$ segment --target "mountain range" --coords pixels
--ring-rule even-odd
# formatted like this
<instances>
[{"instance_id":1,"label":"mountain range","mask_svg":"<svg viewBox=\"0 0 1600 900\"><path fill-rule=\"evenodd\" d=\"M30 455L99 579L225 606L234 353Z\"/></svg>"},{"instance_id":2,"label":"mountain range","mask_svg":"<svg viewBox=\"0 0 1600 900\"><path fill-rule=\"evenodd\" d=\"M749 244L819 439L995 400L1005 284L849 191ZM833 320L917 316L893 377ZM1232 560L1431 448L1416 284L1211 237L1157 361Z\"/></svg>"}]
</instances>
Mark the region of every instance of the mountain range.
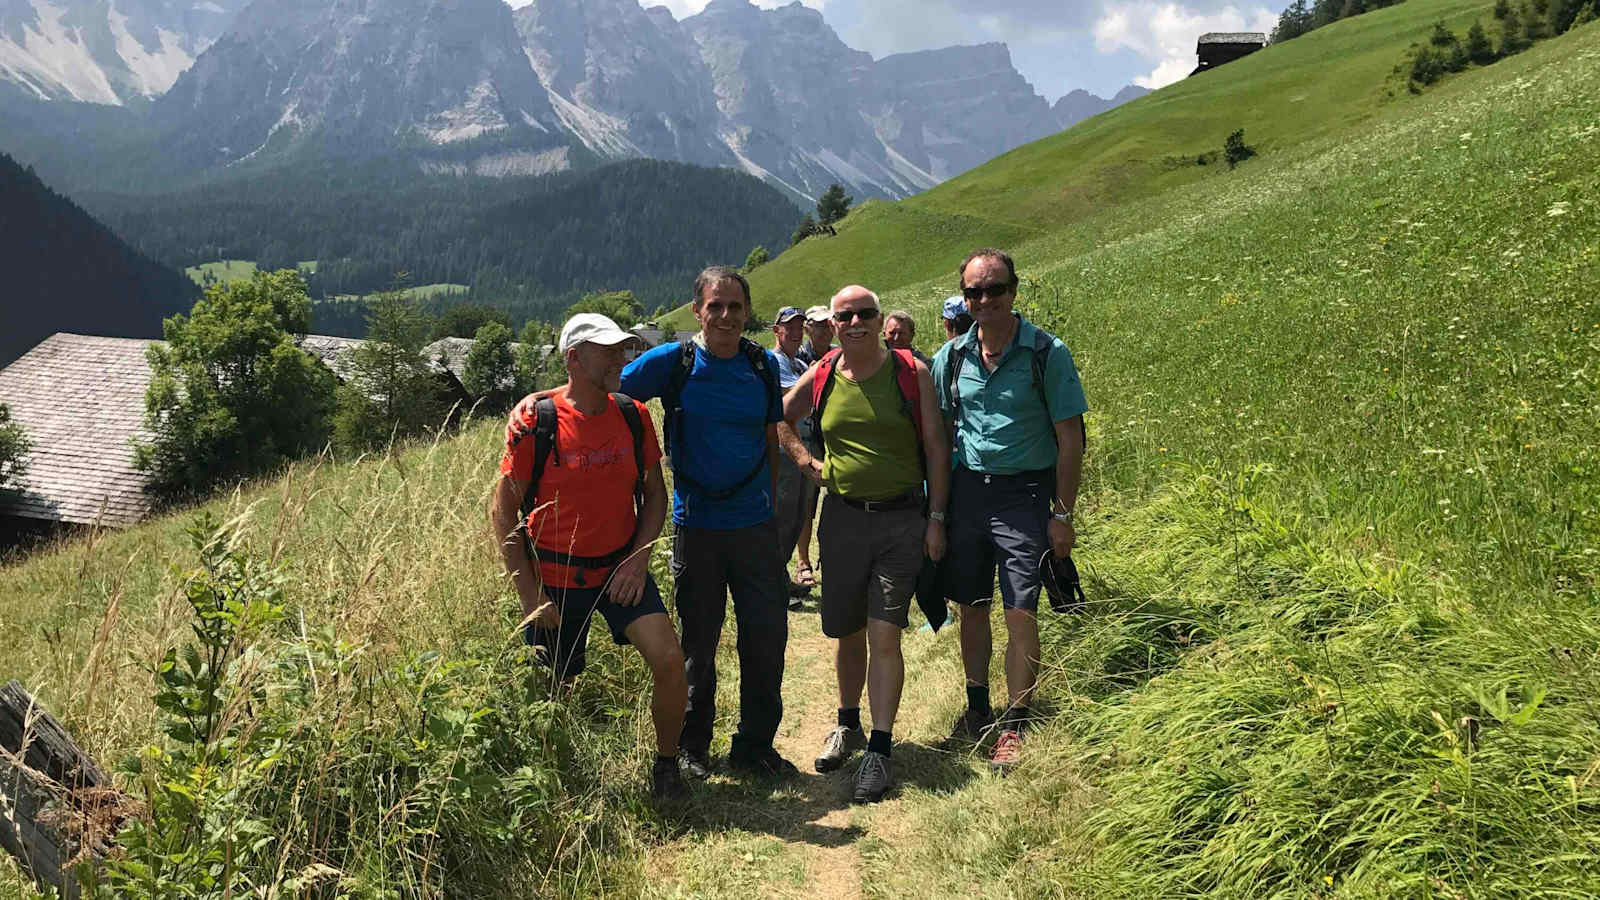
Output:
<instances>
[{"instance_id":1,"label":"mountain range","mask_svg":"<svg viewBox=\"0 0 1600 900\"><path fill-rule=\"evenodd\" d=\"M159 156L200 171L289 158L311 147L322 155L368 157L402 150L427 170L497 175L540 174L635 156L740 169L780 187L801 203L838 181L860 196L904 197L1143 92L1131 86L1107 101L1076 90L1051 107L1015 69L1005 44L949 47L876 59L846 45L816 11L795 3L769 11L744 0L713 0L701 13L678 21L663 7L644 8L637 0L539 0L514 12L498 0L13 0L0 0L0 82L31 98L148 107Z\"/></svg>"}]
</instances>

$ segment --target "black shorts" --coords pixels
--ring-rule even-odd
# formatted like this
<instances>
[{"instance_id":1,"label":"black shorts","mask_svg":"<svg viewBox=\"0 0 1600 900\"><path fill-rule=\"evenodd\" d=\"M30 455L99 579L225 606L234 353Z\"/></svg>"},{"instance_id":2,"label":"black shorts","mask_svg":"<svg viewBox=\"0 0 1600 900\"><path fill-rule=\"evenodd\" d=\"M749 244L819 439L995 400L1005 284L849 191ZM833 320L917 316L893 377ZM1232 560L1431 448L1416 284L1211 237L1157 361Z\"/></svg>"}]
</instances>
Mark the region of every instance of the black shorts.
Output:
<instances>
[{"instance_id":1,"label":"black shorts","mask_svg":"<svg viewBox=\"0 0 1600 900\"><path fill-rule=\"evenodd\" d=\"M953 476L945 595L966 607L991 603L997 571L1004 608L1036 612L1042 581L1039 564L1050 548L1048 528L1051 501L1055 492L1054 473L1048 470L1007 476L988 475L957 467Z\"/></svg>"},{"instance_id":2,"label":"black shorts","mask_svg":"<svg viewBox=\"0 0 1600 900\"><path fill-rule=\"evenodd\" d=\"M650 614L667 612L660 593L652 577L647 575L639 602L632 606L622 606L611 601L607 592L601 588L564 588L546 587L545 591L560 608L562 620L558 636L557 629L538 628L530 624L524 630L524 642L539 651L541 661L553 667L561 679L576 677L586 667L586 647L590 621L597 612L605 619L615 644L627 644L626 629L637 619Z\"/></svg>"}]
</instances>

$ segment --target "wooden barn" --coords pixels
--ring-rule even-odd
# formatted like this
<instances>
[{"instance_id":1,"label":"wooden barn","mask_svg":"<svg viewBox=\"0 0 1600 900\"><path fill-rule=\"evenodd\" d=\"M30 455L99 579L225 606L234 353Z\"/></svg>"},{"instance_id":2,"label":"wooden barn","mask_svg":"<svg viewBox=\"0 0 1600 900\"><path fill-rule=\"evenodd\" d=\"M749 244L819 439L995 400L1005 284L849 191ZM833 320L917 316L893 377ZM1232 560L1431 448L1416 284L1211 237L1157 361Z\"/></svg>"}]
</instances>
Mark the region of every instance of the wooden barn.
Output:
<instances>
[{"instance_id":1,"label":"wooden barn","mask_svg":"<svg viewBox=\"0 0 1600 900\"><path fill-rule=\"evenodd\" d=\"M1262 49L1267 45L1267 36L1262 33L1207 33L1200 36L1197 43L1198 67L1190 74L1192 76L1236 60Z\"/></svg>"}]
</instances>

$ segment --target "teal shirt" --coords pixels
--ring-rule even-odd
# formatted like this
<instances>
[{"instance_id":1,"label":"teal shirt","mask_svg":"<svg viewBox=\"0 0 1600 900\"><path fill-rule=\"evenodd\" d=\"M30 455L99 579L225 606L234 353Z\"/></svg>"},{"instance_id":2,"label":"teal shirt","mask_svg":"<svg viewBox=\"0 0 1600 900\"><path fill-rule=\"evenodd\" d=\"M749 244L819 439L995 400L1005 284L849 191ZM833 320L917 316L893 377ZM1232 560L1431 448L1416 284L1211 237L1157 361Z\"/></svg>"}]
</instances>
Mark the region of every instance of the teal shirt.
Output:
<instances>
[{"instance_id":1,"label":"teal shirt","mask_svg":"<svg viewBox=\"0 0 1600 900\"><path fill-rule=\"evenodd\" d=\"M932 372L941 410L948 421L952 418L952 404L945 378L954 353L965 357L959 381L960 412L953 422L955 464L985 474L1006 475L1055 467L1058 454L1053 423L1068 420L1087 412L1087 404L1077 369L1066 344L1052 336L1053 346L1045 371L1043 404L1033 385L1032 349L1038 328L1019 316L1019 324L1013 342L992 372L983 368L977 327L945 344L935 356Z\"/></svg>"}]
</instances>

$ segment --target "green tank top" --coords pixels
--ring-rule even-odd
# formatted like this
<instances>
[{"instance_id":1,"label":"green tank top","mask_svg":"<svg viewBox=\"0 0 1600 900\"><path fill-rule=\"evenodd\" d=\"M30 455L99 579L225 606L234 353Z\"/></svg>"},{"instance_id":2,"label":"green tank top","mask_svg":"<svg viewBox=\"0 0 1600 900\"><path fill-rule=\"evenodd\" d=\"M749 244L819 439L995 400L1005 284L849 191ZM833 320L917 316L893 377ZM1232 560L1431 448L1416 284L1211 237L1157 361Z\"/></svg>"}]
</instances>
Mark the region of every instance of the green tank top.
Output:
<instances>
[{"instance_id":1,"label":"green tank top","mask_svg":"<svg viewBox=\"0 0 1600 900\"><path fill-rule=\"evenodd\" d=\"M921 453L914 423L903 408L903 401L895 379L893 359L887 359L877 372L863 382L854 381L835 369L821 424L825 442L824 479L830 490L853 499L882 500L897 497L922 486L923 480Z\"/></svg>"}]
</instances>

